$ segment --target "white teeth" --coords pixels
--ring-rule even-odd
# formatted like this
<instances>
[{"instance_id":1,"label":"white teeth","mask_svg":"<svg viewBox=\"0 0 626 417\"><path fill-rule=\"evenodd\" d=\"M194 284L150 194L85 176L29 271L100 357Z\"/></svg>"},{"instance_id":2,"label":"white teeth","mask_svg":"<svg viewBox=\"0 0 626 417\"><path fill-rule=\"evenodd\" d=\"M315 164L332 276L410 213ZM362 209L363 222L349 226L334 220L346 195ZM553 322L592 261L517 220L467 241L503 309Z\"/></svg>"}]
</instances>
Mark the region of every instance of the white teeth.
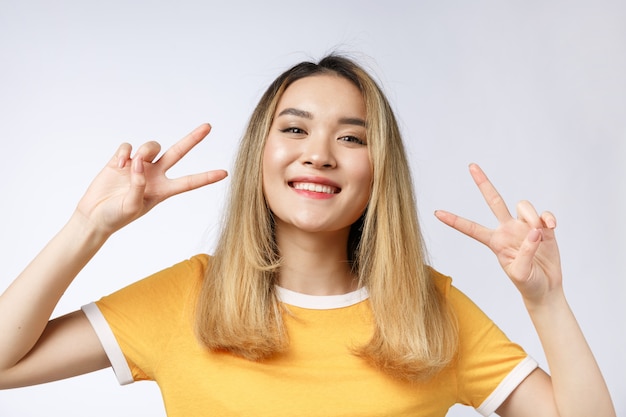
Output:
<instances>
[{"instance_id":1,"label":"white teeth","mask_svg":"<svg viewBox=\"0 0 626 417\"><path fill-rule=\"evenodd\" d=\"M296 189L309 191L314 192L330 194L335 194L335 188L330 186L312 183L293 183L293 187Z\"/></svg>"}]
</instances>

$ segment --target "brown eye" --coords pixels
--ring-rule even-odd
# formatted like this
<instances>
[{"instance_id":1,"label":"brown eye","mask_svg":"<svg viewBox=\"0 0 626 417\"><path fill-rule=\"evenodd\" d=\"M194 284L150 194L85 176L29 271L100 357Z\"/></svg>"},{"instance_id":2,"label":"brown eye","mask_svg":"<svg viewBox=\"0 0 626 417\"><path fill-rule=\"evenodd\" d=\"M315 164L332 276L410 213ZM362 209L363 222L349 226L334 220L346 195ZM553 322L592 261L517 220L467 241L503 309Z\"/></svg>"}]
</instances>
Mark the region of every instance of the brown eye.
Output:
<instances>
[{"instance_id":1,"label":"brown eye","mask_svg":"<svg viewBox=\"0 0 626 417\"><path fill-rule=\"evenodd\" d=\"M343 136L345 137L340 137L338 140L342 141L356 144L361 145L366 145L366 142L362 140L355 136Z\"/></svg>"},{"instance_id":2,"label":"brown eye","mask_svg":"<svg viewBox=\"0 0 626 417\"><path fill-rule=\"evenodd\" d=\"M287 128L279 130L283 133L289 133L301 135L302 134L306 134L306 132L302 129L295 127L289 127Z\"/></svg>"}]
</instances>

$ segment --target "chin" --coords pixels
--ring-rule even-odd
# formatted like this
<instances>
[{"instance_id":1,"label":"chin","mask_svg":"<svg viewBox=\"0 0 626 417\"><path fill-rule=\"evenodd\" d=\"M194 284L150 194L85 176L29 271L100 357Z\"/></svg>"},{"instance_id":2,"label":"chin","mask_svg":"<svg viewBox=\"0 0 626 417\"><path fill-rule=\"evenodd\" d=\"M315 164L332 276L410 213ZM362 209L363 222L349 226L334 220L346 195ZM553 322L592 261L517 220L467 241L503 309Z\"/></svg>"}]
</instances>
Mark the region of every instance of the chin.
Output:
<instances>
[{"instance_id":1,"label":"chin","mask_svg":"<svg viewBox=\"0 0 626 417\"><path fill-rule=\"evenodd\" d=\"M280 227L284 227L286 231L287 229L296 230L300 232L315 234L324 233L334 234L335 233L346 233L344 232L350 229L350 225L345 225L329 224L325 222L313 221L302 221L294 220L288 223L283 223L282 226L278 225L276 226Z\"/></svg>"}]
</instances>

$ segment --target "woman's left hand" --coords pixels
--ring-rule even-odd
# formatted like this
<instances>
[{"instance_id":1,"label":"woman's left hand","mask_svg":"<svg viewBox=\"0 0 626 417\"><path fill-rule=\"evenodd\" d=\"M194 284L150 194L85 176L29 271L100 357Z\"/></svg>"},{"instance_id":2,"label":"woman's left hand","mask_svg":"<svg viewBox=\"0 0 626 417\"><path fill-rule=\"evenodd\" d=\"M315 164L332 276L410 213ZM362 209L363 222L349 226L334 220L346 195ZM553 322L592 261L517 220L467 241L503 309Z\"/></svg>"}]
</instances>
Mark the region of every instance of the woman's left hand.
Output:
<instances>
[{"instance_id":1,"label":"woman's left hand","mask_svg":"<svg viewBox=\"0 0 626 417\"><path fill-rule=\"evenodd\" d=\"M512 217L503 199L478 165L470 164L470 174L500 224L494 229L490 229L477 223L448 212L439 210L435 212L436 217L449 226L482 243L493 251L503 269L521 293L527 306L540 304L555 291L561 291L562 277L559 252L554 232L556 220L553 214L549 212L538 213L529 201L521 201L517 206L517 218Z\"/></svg>"}]
</instances>

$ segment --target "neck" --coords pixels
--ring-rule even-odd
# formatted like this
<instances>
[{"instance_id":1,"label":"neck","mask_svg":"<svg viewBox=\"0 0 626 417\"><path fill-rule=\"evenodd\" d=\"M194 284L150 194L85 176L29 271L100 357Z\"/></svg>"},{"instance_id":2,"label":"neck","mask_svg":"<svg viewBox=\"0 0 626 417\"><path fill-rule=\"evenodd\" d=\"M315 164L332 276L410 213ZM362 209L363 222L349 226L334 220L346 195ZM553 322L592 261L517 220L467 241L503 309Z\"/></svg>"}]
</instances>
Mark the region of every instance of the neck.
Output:
<instances>
[{"instance_id":1,"label":"neck","mask_svg":"<svg viewBox=\"0 0 626 417\"><path fill-rule=\"evenodd\" d=\"M349 228L335 232L326 232L310 233L286 227L277 227L276 238L281 258L281 267L277 284L284 288L301 293L313 295L331 295L344 294L357 289L357 279L352 275L347 253L347 244Z\"/></svg>"}]
</instances>

